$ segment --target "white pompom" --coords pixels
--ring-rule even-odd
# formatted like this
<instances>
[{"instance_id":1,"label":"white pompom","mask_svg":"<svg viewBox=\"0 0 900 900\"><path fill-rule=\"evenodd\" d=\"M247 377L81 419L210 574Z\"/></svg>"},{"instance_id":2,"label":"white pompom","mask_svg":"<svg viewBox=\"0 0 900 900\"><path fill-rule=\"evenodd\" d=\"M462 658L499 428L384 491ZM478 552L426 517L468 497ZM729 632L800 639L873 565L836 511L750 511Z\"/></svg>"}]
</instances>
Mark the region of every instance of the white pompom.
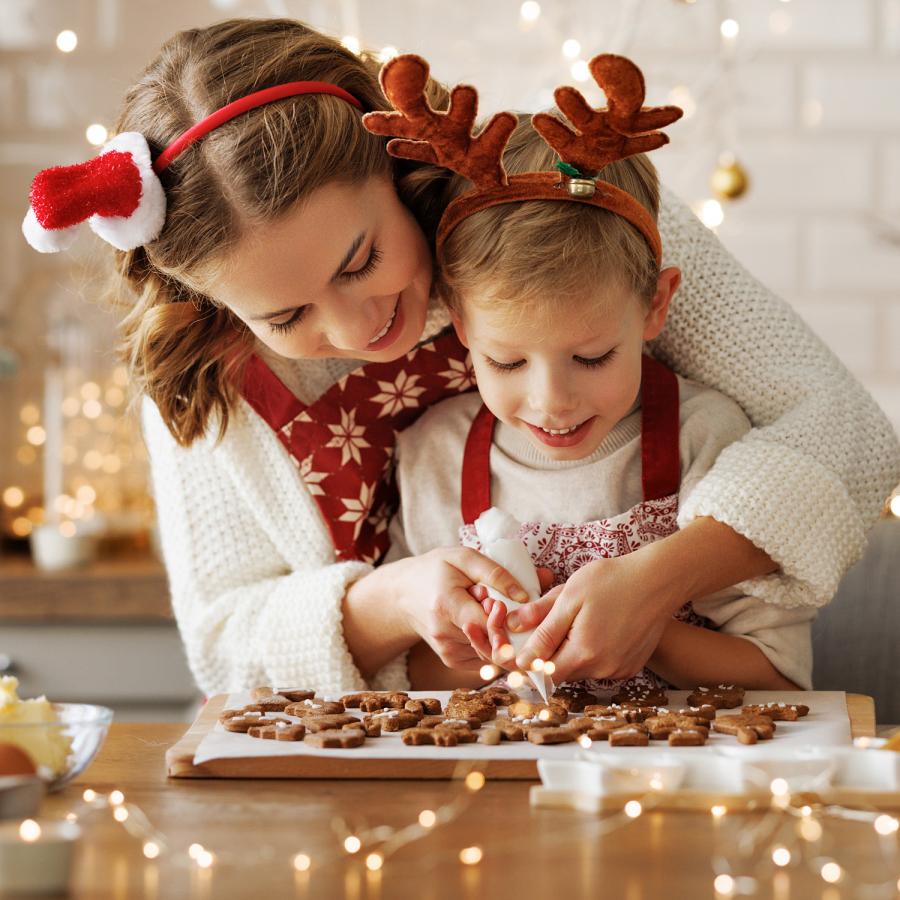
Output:
<instances>
[{"instance_id":1,"label":"white pompom","mask_svg":"<svg viewBox=\"0 0 900 900\"><path fill-rule=\"evenodd\" d=\"M520 524L508 513L496 507L492 507L479 516L474 525L480 542L486 546L498 540L515 538Z\"/></svg>"},{"instance_id":2,"label":"white pompom","mask_svg":"<svg viewBox=\"0 0 900 900\"><path fill-rule=\"evenodd\" d=\"M78 224L60 229L47 229L42 226L35 215L33 208L29 207L28 211L22 223L22 232L30 246L41 253L53 253L67 249L74 241L77 235Z\"/></svg>"}]
</instances>

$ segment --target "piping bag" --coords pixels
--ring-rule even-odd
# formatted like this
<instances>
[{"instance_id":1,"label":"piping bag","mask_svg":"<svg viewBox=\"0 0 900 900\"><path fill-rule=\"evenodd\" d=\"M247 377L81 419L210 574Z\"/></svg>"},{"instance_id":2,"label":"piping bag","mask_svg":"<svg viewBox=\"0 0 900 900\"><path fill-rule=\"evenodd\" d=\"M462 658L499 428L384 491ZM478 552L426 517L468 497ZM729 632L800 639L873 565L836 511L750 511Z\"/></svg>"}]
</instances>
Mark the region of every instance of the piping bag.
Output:
<instances>
[{"instance_id":1,"label":"piping bag","mask_svg":"<svg viewBox=\"0 0 900 900\"><path fill-rule=\"evenodd\" d=\"M501 565L515 578L527 593L530 602L540 599L541 593L537 571L526 547L517 537L519 524L512 516L496 507L492 507L479 516L474 525L484 555ZM529 670L528 676L546 704L556 689L551 677L543 673ZM509 641L518 655L534 630L508 633ZM508 612L522 605L508 598L491 587L486 586L489 597L504 604Z\"/></svg>"}]
</instances>

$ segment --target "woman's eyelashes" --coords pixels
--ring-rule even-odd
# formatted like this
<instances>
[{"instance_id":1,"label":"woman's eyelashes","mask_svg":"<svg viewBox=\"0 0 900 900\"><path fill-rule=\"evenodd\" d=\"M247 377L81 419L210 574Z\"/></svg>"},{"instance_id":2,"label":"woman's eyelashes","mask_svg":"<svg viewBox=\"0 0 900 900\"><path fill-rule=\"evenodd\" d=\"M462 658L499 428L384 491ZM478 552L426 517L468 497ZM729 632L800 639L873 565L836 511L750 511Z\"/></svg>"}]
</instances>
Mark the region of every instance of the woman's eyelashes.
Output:
<instances>
[{"instance_id":1,"label":"woman's eyelashes","mask_svg":"<svg viewBox=\"0 0 900 900\"><path fill-rule=\"evenodd\" d=\"M382 257L382 253L378 246L373 242L366 260L360 267L354 270L345 270L339 277L347 280L354 280L366 277L372 273L378 265Z\"/></svg>"},{"instance_id":2,"label":"woman's eyelashes","mask_svg":"<svg viewBox=\"0 0 900 900\"><path fill-rule=\"evenodd\" d=\"M373 243L366 260L358 269L341 272L339 278L347 280L354 280L364 278L371 274L378 265L382 258L382 251ZM309 308L309 304L297 308L287 320L278 323L270 322L270 328L274 333L283 334L288 333L298 326L305 317Z\"/></svg>"},{"instance_id":3,"label":"woman's eyelashes","mask_svg":"<svg viewBox=\"0 0 900 900\"><path fill-rule=\"evenodd\" d=\"M615 355L615 351L610 351L602 356L594 358L586 358L578 356L573 356L573 358L578 364L587 368L596 368L604 365L611 361ZM486 355L483 356L487 364L496 371L505 372L513 371L525 365L526 360L520 360L510 363L502 363L497 361Z\"/></svg>"}]
</instances>

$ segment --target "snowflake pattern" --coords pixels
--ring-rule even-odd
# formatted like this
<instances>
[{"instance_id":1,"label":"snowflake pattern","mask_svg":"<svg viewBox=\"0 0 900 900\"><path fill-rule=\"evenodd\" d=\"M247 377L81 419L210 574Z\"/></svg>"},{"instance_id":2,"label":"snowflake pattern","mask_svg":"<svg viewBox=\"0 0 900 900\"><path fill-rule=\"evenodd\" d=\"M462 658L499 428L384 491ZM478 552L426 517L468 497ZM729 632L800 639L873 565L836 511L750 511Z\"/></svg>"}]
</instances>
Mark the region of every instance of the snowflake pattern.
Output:
<instances>
[{"instance_id":1,"label":"snowflake pattern","mask_svg":"<svg viewBox=\"0 0 900 900\"><path fill-rule=\"evenodd\" d=\"M419 379L419 375L411 375L405 371L400 371L393 382L379 381L377 383L382 392L371 398L372 402L382 404L382 408L378 415L381 417L395 414L405 408L415 408L419 402L418 398L425 392L425 388L416 384Z\"/></svg>"},{"instance_id":2,"label":"snowflake pattern","mask_svg":"<svg viewBox=\"0 0 900 900\"><path fill-rule=\"evenodd\" d=\"M450 369L439 373L443 377L447 379L447 384L448 388L462 392L474 388L476 385L474 369L471 363L471 356L467 355L464 361L449 359Z\"/></svg>"},{"instance_id":3,"label":"snowflake pattern","mask_svg":"<svg viewBox=\"0 0 900 900\"><path fill-rule=\"evenodd\" d=\"M346 465L350 459L358 464L362 464L361 450L371 446L363 436L366 431L364 426L355 424L355 411L340 410L341 421L339 425L331 424L327 426L334 436L325 446L329 448L341 448L341 466Z\"/></svg>"},{"instance_id":4,"label":"snowflake pattern","mask_svg":"<svg viewBox=\"0 0 900 900\"><path fill-rule=\"evenodd\" d=\"M369 516L374 496L374 486L363 482L360 487L359 495L355 498L340 498L341 502L347 510L338 517L338 521L353 523L354 527L353 531L354 541L359 535L360 529Z\"/></svg>"}]
</instances>

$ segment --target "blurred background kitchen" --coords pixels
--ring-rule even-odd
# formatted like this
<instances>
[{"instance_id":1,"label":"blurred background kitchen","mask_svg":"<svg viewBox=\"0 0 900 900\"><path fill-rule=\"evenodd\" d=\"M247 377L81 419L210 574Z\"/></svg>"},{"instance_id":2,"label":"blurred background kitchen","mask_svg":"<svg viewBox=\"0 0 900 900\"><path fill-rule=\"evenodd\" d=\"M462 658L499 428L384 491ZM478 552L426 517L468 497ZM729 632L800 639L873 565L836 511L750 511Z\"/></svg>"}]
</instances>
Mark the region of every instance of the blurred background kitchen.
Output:
<instances>
[{"instance_id":1,"label":"blurred background kitchen","mask_svg":"<svg viewBox=\"0 0 900 900\"><path fill-rule=\"evenodd\" d=\"M108 139L122 93L172 32L234 16L293 16L338 37L352 50L369 49L385 59L403 50L421 52L444 82L470 81L480 88L483 112L548 107L557 84L574 83L598 104L602 94L590 80L585 61L601 50L626 53L644 69L650 103L677 103L686 114L671 132L673 144L653 155L663 177L752 272L796 308L900 427L900 0L525 0L152 0L0 0L0 499L0 669L21 678L23 695L108 703L122 719L185 718L198 700L168 607L165 575L154 551L154 517L145 456L124 369L114 356L116 314L105 300L106 245L86 231L69 254L39 255L26 246L20 230L31 179L42 167L83 161ZM866 559L851 572L816 628L816 686L876 694L880 722L900 722L900 698L882 629L900 643L900 497L888 497ZM868 642L865 625L882 628L881 644ZM848 643L872 653L844 651Z\"/></svg>"}]
</instances>

